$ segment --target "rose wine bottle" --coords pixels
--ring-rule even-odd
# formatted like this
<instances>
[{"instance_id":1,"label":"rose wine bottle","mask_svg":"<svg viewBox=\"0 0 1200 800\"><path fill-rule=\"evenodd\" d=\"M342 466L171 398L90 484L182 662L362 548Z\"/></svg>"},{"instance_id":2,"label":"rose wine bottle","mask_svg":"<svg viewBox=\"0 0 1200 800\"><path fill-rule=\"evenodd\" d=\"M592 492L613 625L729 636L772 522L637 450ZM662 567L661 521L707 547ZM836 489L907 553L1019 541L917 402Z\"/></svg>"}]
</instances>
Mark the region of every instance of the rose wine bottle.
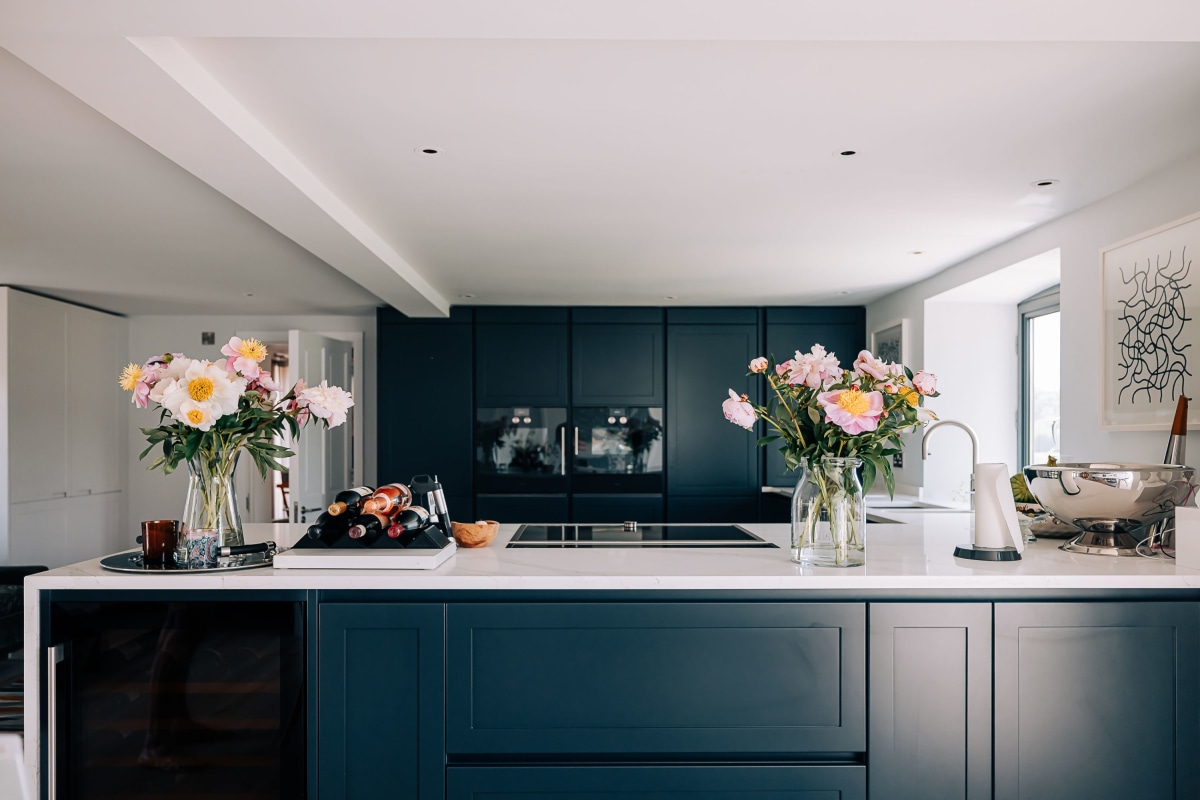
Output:
<instances>
[{"instance_id":1,"label":"rose wine bottle","mask_svg":"<svg viewBox=\"0 0 1200 800\"><path fill-rule=\"evenodd\" d=\"M362 507L363 513L377 513L390 517L409 508L412 504L413 494L407 485L400 483L394 483L385 486L379 487L370 498L363 502Z\"/></svg>"},{"instance_id":2,"label":"rose wine bottle","mask_svg":"<svg viewBox=\"0 0 1200 800\"><path fill-rule=\"evenodd\" d=\"M387 535L394 539L400 538L404 533L420 531L430 524L430 513L424 508L420 506L413 506L399 513L393 518L392 523L387 529Z\"/></svg>"},{"instance_id":3,"label":"rose wine bottle","mask_svg":"<svg viewBox=\"0 0 1200 800\"><path fill-rule=\"evenodd\" d=\"M347 532L348 536L364 546L370 546L391 525L391 520L383 514L369 512L358 516L354 519Z\"/></svg>"},{"instance_id":4,"label":"rose wine bottle","mask_svg":"<svg viewBox=\"0 0 1200 800\"><path fill-rule=\"evenodd\" d=\"M356 487L338 493L335 497L333 502L328 508L328 513L335 516L342 515L354 515L359 511L363 502L373 494L373 490L368 487Z\"/></svg>"},{"instance_id":5,"label":"rose wine bottle","mask_svg":"<svg viewBox=\"0 0 1200 800\"><path fill-rule=\"evenodd\" d=\"M349 524L349 517L339 517L326 512L321 514L315 522L308 527L307 538L318 541L327 546L331 546L334 542L347 532Z\"/></svg>"}]
</instances>

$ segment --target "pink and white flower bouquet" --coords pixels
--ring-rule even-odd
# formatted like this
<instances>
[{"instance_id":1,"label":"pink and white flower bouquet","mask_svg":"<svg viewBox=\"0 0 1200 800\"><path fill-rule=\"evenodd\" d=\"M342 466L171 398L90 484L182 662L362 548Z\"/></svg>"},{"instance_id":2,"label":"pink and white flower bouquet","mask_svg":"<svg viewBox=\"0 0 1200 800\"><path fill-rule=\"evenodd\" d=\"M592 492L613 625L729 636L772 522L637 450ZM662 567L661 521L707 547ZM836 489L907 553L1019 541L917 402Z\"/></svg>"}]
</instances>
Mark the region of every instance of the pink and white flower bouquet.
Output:
<instances>
[{"instance_id":1,"label":"pink and white flower bouquet","mask_svg":"<svg viewBox=\"0 0 1200 800\"><path fill-rule=\"evenodd\" d=\"M233 497L232 478L239 454L244 450L250 455L264 479L271 470L287 471L278 461L295 453L278 441L286 428L295 439L306 422L319 421L326 428L341 425L354 401L349 392L325 382L311 388L298 381L285 394L262 365L269 352L258 340L233 337L220 351L225 358L214 361L193 359L179 353L154 356L141 365L131 363L123 369L119 381L121 388L132 393L132 402L142 409L154 404L160 409L159 426L140 429L150 444L139 456L143 459L159 446L162 452L147 467L169 474L186 460L192 478L183 526L220 531L223 544L240 543L240 519Z\"/></svg>"},{"instance_id":2,"label":"pink and white flower bouquet","mask_svg":"<svg viewBox=\"0 0 1200 800\"><path fill-rule=\"evenodd\" d=\"M924 407L925 397L938 397L936 377L931 373L913 370L901 364L884 362L863 349L848 370L843 368L835 355L816 343L807 354L797 350L792 359L779 363L764 357L755 358L749 365L750 374L762 374L768 382L767 403L760 405L730 390L730 397L722 403L726 419L750 431L759 418L767 424L767 433L757 441L760 446L778 441L789 470L804 466L812 468L825 456L861 459L863 489L868 491L881 472L890 494L895 491L890 456L902 451L901 433L917 428L936 417Z\"/></svg>"}]
</instances>

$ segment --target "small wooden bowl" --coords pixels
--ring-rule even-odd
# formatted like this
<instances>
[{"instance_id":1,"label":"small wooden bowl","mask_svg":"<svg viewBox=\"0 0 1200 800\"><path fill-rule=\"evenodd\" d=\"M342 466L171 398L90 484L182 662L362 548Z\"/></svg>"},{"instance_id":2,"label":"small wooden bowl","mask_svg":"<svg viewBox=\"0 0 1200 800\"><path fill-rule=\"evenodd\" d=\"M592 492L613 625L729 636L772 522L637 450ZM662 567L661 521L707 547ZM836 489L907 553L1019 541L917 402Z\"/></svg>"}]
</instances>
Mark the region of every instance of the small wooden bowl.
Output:
<instances>
[{"instance_id":1,"label":"small wooden bowl","mask_svg":"<svg viewBox=\"0 0 1200 800\"><path fill-rule=\"evenodd\" d=\"M491 520L481 520L473 523L451 522L452 533L459 547L471 548L482 547L489 545L498 533L499 522Z\"/></svg>"}]
</instances>

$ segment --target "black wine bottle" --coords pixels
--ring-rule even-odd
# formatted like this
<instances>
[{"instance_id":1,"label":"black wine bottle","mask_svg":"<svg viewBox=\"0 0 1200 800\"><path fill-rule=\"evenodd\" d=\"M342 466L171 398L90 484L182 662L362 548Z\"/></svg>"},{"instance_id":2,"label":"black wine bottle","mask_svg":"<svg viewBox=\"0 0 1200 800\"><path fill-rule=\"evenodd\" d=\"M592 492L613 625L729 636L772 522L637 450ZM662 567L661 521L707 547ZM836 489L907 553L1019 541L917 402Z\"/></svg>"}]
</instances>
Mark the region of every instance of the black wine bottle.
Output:
<instances>
[{"instance_id":1,"label":"black wine bottle","mask_svg":"<svg viewBox=\"0 0 1200 800\"><path fill-rule=\"evenodd\" d=\"M392 524L387 529L387 534L390 538L397 539L407 532L417 532L430 525L430 513L424 508L420 506L412 506L396 515L392 520Z\"/></svg>"},{"instance_id":2,"label":"black wine bottle","mask_svg":"<svg viewBox=\"0 0 1200 800\"><path fill-rule=\"evenodd\" d=\"M348 517L356 515L360 511L362 503L374 493L370 487L356 487L338 493L335 497L333 502L328 508L328 514L335 516L344 515Z\"/></svg>"},{"instance_id":3,"label":"black wine bottle","mask_svg":"<svg viewBox=\"0 0 1200 800\"><path fill-rule=\"evenodd\" d=\"M367 513L355 517L347 532L349 537L365 546L369 546L382 535L391 523L390 519L382 514L374 513Z\"/></svg>"},{"instance_id":4,"label":"black wine bottle","mask_svg":"<svg viewBox=\"0 0 1200 800\"><path fill-rule=\"evenodd\" d=\"M349 526L349 519L344 516L340 517L327 512L321 514L315 522L309 526L307 533L308 538L329 546L346 533Z\"/></svg>"}]
</instances>

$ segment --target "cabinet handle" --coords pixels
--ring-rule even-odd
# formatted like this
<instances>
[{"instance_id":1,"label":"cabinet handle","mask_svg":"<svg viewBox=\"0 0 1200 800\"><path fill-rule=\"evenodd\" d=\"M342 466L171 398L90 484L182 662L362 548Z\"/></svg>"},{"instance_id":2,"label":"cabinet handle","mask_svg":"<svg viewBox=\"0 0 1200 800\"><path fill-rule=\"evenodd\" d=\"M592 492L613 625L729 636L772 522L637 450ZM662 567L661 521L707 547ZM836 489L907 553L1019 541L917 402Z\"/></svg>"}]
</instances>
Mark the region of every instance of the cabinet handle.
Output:
<instances>
[{"instance_id":1,"label":"cabinet handle","mask_svg":"<svg viewBox=\"0 0 1200 800\"><path fill-rule=\"evenodd\" d=\"M562 476L567 474L566 436L566 429L565 426L560 429L560 452L561 472Z\"/></svg>"},{"instance_id":2,"label":"cabinet handle","mask_svg":"<svg viewBox=\"0 0 1200 800\"><path fill-rule=\"evenodd\" d=\"M66 649L63 644L47 646L47 732L46 741L48 749L47 756L47 776L48 800L57 800L57 760L59 741L57 726L57 699L58 691L57 682L58 665L66 659Z\"/></svg>"},{"instance_id":3,"label":"cabinet handle","mask_svg":"<svg viewBox=\"0 0 1200 800\"><path fill-rule=\"evenodd\" d=\"M69 495L65 490L61 492L56 492L51 494L50 496L52 499L65 498Z\"/></svg>"},{"instance_id":4,"label":"cabinet handle","mask_svg":"<svg viewBox=\"0 0 1200 800\"><path fill-rule=\"evenodd\" d=\"M572 456L578 456L579 448L579 428L576 426L573 427L574 436L574 440L573 447Z\"/></svg>"}]
</instances>

